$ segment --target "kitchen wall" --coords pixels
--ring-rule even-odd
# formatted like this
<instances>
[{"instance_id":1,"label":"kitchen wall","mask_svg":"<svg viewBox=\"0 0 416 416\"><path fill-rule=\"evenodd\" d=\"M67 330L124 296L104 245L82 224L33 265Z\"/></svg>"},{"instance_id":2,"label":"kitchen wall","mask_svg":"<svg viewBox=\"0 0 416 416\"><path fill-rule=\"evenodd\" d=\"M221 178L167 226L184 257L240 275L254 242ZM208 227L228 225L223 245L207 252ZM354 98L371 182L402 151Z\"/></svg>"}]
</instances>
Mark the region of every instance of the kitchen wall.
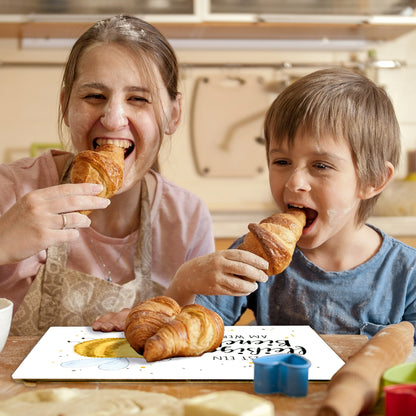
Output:
<instances>
[{"instance_id":1,"label":"kitchen wall","mask_svg":"<svg viewBox=\"0 0 416 416\"><path fill-rule=\"evenodd\" d=\"M414 105L416 98L416 55L415 51L416 41L416 32L414 31L398 39L378 46L376 48L379 59L386 59L393 58L405 61L408 64L403 68L399 70L381 70L379 73L379 81L386 89L393 101L401 127L404 151L412 149L416 149L416 110ZM407 171L407 164L405 152L403 154L401 167L398 173L402 177L406 175Z\"/></svg>"},{"instance_id":2,"label":"kitchen wall","mask_svg":"<svg viewBox=\"0 0 416 416\"><path fill-rule=\"evenodd\" d=\"M259 114L270 104L283 82L318 68L315 64L335 64L350 62L352 58L362 61L367 60L367 50L354 53L347 51L280 50L193 50L177 48L179 60L184 65L181 82L181 89L184 95L184 112L182 125L174 136L166 140L161 157L162 172L170 179L200 195L206 202L217 222L224 218L223 224L215 229L218 236L234 236L245 232L246 217L254 220L273 210L274 206L269 193L267 171L261 146L253 144L254 136L260 135L262 118ZM0 145L0 162L8 162L29 154L32 143L58 143L57 126L57 111L62 65L68 53L66 48L45 50L37 49L21 49L18 41L13 39L0 39L0 61L19 63L0 66L0 123L2 134ZM377 59L398 59L408 63L404 68L391 70L384 69L377 72L378 82L384 86L393 100L401 126L404 149L416 149L416 118L414 114L416 95L416 36L416 30L388 43L372 44L367 48L376 49ZM200 95L194 98L195 85L204 86L201 82L206 77L212 84L221 79L244 79L256 83L258 79L262 93L251 99L248 90L244 98L230 104L213 95L210 105L205 107ZM219 135L224 133L225 114L229 114L230 124L238 123L240 116L245 120L229 140L231 144L226 150L212 149L208 151L204 146L210 137L219 142ZM202 162L208 165L208 170L198 172L195 159L207 156L207 152L213 152L213 157ZM245 217L243 221L227 229L229 215ZM282 70L272 66L284 62L294 63L296 68ZM398 172L398 177L406 175L405 151L403 153L403 162ZM264 67L248 68L232 64L253 64L264 63ZM219 63L218 67L200 67L200 64ZM191 123L195 123L195 134L192 135ZM217 171L222 166L228 166L225 172ZM219 132L216 128L220 123L223 129ZM196 140L196 146L192 146L191 138ZM240 160L242 154L247 158Z\"/></svg>"}]
</instances>

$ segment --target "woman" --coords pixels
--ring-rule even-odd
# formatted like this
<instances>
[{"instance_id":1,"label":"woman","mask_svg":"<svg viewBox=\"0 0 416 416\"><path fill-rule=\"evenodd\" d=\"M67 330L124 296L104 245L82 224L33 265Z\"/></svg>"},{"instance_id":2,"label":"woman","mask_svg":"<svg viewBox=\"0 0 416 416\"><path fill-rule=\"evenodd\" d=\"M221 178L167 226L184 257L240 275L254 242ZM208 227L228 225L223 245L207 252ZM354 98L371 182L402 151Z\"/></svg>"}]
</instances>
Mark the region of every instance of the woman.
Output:
<instances>
[{"instance_id":1,"label":"woman","mask_svg":"<svg viewBox=\"0 0 416 416\"><path fill-rule=\"evenodd\" d=\"M132 306L148 297L163 294L178 267L185 261L214 250L211 220L207 208L198 197L168 181L150 168L156 163L163 136L175 133L181 117L181 95L178 91L178 66L174 51L160 32L148 23L134 17L118 16L98 22L85 32L73 46L63 75L60 109L60 126L68 129L71 152L49 151L34 159L28 158L0 167L0 296L13 300L16 310L11 329L11 335L43 334L50 326L91 325L98 316ZM100 184L68 184L74 154L87 149L92 150L103 144L112 144L124 148L125 166L123 186L110 200L97 196L101 190ZM81 214L80 210L93 210L88 216Z\"/></svg>"}]
</instances>

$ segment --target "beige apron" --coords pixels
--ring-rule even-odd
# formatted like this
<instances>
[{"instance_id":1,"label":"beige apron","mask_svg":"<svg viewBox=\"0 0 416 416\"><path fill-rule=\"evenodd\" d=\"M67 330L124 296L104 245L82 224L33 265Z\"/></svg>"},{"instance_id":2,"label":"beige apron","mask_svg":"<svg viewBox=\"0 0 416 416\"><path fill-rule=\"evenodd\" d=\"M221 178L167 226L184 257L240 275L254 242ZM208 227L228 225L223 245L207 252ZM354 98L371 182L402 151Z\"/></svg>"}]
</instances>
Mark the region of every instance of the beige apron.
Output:
<instances>
[{"instance_id":1,"label":"beige apron","mask_svg":"<svg viewBox=\"0 0 416 416\"><path fill-rule=\"evenodd\" d=\"M143 300L163 293L165 289L159 284L151 280L152 248L151 238L152 234L150 219L150 205L146 182L142 180L141 193L140 227L135 248L134 263L135 279L122 285L66 268L67 254L66 244L47 248L47 261L40 269L16 313L13 319L10 335L42 335L50 326L90 326L95 320L99 316L109 312L117 312L123 308L133 306Z\"/></svg>"}]
</instances>

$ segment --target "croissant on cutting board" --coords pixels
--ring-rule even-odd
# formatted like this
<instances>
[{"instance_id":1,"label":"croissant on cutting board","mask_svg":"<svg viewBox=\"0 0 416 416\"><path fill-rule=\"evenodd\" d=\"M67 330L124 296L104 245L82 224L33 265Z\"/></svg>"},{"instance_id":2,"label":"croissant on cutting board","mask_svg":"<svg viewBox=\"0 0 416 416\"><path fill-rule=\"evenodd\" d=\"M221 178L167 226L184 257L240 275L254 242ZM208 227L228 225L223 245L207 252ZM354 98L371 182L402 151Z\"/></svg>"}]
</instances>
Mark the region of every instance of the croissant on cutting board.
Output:
<instances>
[{"instance_id":1,"label":"croissant on cutting board","mask_svg":"<svg viewBox=\"0 0 416 416\"><path fill-rule=\"evenodd\" d=\"M83 151L75 155L71 172L71 183L97 183L103 185L103 190L98 196L109 198L115 194L121 187L123 182L124 166L124 150L116 145L106 144L98 147L96 151L89 150ZM87 215L92 211L81 211Z\"/></svg>"},{"instance_id":2,"label":"croissant on cutting board","mask_svg":"<svg viewBox=\"0 0 416 416\"><path fill-rule=\"evenodd\" d=\"M125 335L129 344L149 362L157 361L168 358L180 356L198 356L214 350L221 345L224 333L224 325L221 317L213 311L197 304L186 305L182 308L172 299L164 296L160 296L143 302L131 310L126 320ZM160 315L157 314L160 309Z\"/></svg>"},{"instance_id":3,"label":"croissant on cutting board","mask_svg":"<svg viewBox=\"0 0 416 416\"><path fill-rule=\"evenodd\" d=\"M281 273L290 264L297 242L301 236L303 228L306 222L306 215L301 209L291 208L287 212L275 214L263 220L259 224L251 223L248 226L249 232L247 233L243 242L238 248L244 250L249 251L267 260L269 263L268 275L273 275Z\"/></svg>"},{"instance_id":4,"label":"croissant on cutting board","mask_svg":"<svg viewBox=\"0 0 416 416\"><path fill-rule=\"evenodd\" d=\"M161 360L167 358L178 356L199 356L206 352L213 351L221 345L224 333L224 325L222 320L218 314L198 304L185 305L179 314L171 321L160 328L158 332L146 341L143 356L149 362Z\"/></svg>"},{"instance_id":5,"label":"croissant on cutting board","mask_svg":"<svg viewBox=\"0 0 416 416\"><path fill-rule=\"evenodd\" d=\"M154 335L161 327L173 319L180 313L181 308L175 300L169 297L163 296L159 296L144 301L133 307L126 319L125 326L125 336L132 348L140 354L142 355L147 339Z\"/></svg>"}]
</instances>

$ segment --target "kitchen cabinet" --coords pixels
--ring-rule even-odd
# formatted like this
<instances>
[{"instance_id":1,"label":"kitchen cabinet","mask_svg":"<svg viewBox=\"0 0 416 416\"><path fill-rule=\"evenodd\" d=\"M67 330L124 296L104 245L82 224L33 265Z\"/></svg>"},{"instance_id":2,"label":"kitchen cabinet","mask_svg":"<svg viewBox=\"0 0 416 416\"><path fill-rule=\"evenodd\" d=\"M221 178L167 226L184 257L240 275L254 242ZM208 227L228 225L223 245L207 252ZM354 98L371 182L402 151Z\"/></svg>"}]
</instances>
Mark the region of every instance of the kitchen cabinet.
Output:
<instances>
[{"instance_id":1,"label":"kitchen cabinet","mask_svg":"<svg viewBox=\"0 0 416 416\"><path fill-rule=\"evenodd\" d=\"M292 1L280 0L208 0L209 13L221 15L229 13L240 14L278 15L289 14L320 15L350 16L359 15L401 15L405 13L416 5L414 1L400 0L375 0L371 1L353 0L298 0Z\"/></svg>"},{"instance_id":2,"label":"kitchen cabinet","mask_svg":"<svg viewBox=\"0 0 416 416\"><path fill-rule=\"evenodd\" d=\"M306 39L311 40L346 40L385 41L393 40L407 33L416 29L416 18L410 18L400 22L377 21L371 22L366 21L353 23L345 22L340 23L328 22L324 23L311 21L273 22L160 22L147 19L170 39L265 39L298 40ZM15 38L76 38L88 28L96 19L81 21L34 21L30 19L22 19L11 21L0 15L0 37Z\"/></svg>"},{"instance_id":3,"label":"kitchen cabinet","mask_svg":"<svg viewBox=\"0 0 416 416\"><path fill-rule=\"evenodd\" d=\"M99 1L89 0L67 0L51 1L29 0L17 2L10 0L3 0L0 6L0 37L14 37L75 38L100 17L122 13L135 14L156 25L168 38L185 39L306 39L384 41L395 39L416 28L416 18L414 14L416 0L383 0L368 2L357 0L348 2L332 0L300 0L296 2L260 0L185 0L145 1L121 0L116 3L106 0Z\"/></svg>"}]
</instances>

